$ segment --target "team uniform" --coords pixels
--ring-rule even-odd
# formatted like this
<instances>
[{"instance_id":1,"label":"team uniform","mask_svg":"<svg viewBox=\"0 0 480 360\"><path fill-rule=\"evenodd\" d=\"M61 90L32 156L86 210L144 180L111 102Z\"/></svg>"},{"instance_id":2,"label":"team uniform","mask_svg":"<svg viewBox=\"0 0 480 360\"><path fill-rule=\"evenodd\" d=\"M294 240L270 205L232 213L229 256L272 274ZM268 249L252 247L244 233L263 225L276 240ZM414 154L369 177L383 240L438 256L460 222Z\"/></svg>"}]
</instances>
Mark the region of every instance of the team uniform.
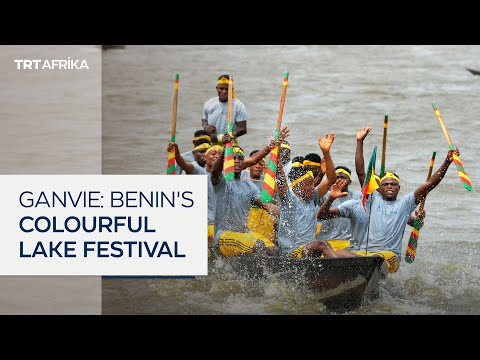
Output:
<instances>
[{"instance_id":1,"label":"team uniform","mask_svg":"<svg viewBox=\"0 0 480 360\"><path fill-rule=\"evenodd\" d=\"M227 256L238 255L245 252L252 252L254 245L257 240L263 241L266 247L275 246L272 241L262 235L252 231L248 228L247 223L252 200L258 198L260 194L258 188L249 181L236 180L230 181L226 181L222 176L219 183L213 186L213 191L215 198L215 235L213 240L214 246L218 248L222 255Z\"/></svg>"}]
</instances>

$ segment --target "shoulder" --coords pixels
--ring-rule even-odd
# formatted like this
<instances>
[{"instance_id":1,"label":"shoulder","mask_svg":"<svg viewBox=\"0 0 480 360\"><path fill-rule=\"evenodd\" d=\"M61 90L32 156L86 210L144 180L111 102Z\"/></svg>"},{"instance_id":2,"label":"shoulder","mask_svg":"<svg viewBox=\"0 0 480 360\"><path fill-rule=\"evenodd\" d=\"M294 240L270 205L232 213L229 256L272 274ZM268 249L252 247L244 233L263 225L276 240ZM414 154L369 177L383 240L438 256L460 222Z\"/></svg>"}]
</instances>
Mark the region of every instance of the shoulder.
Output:
<instances>
[{"instance_id":1,"label":"shoulder","mask_svg":"<svg viewBox=\"0 0 480 360\"><path fill-rule=\"evenodd\" d=\"M361 199L363 194L362 193L361 191L356 191L354 192L350 191L350 195L352 199Z\"/></svg>"},{"instance_id":2,"label":"shoulder","mask_svg":"<svg viewBox=\"0 0 480 360\"><path fill-rule=\"evenodd\" d=\"M218 96L216 97L211 98L204 103L204 107L207 108L209 108L219 103Z\"/></svg>"},{"instance_id":3,"label":"shoulder","mask_svg":"<svg viewBox=\"0 0 480 360\"><path fill-rule=\"evenodd\" d=\"M403 202L404 201L408 203L415 203L415 194L416 193L412 192L410 193L409 193L405 195L401 198Z\"/></svg>"},{"instance_id":4,"label":"shoulder","mask_svg":"<svg viewBox=\"0 0 480 360\"><path fill-rule=\"evenodd\" d=\"M245 107L245 104L240 100L236 98L234 98L232 103L234 107L238 108L239 109L243 109L244 111Z\"/></svg>"},{"instance_id":5,"label":"shoulder","mask_svg":"<svg viewBox=\"0 0 480 360\"><path fill-rule=\"evenodd\" d=\"M344 208L345 209L351 209L356 205L359 203L359 199L352 199L345 201L335 206L338 207L340 209Z\"/></svg>"}]
</instances>

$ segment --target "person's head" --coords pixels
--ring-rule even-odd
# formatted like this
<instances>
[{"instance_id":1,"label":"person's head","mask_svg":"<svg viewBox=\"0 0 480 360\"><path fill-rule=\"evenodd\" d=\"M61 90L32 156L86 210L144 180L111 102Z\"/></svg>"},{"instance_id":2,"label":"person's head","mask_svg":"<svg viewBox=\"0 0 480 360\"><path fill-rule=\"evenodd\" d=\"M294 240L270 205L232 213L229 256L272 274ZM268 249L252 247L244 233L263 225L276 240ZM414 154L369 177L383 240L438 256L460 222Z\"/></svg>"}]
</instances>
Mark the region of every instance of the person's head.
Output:
<instances>
[{"instance_id":1,"label":"person's head","mask_svg":"<svg viewBox=\"0 0 480 360\"><path fill-rule=\"evenodd\" d=\"M223 147L219 145L214 145L212 146L206 150L205 154L206 164L208 166L209 170L213 164L218 157L219 157L221 152L223 151Z\"/></svg>"},{"instance_id":2,"label":"person's head","mask_svg":"<svg viewBox=\"0 0 480 360\"><path fill-rule=\"evenodd\" d=\"M305 158L302 156L294 156L291 162L291 166L292 170L294 168L303 167L303 162Z\"/></svg>"},{"instance_id":3,"label":"person's head","mask_svg":"<svg viewBox=\"0 0 480 360\"><path fill-rule=\"evenodd\" d=\"M242 167L243 161L245 156L243 150L240 146L233 146L234 154L234 173L240 175L240 174L242 170L243 166Z\"/></svg>"},{"instance_id":4,"label":"person's head","mask_svg":"<svg viewBox=\"0 0 480 360\"><path fill-rule=\"evenodd\" d=\"M284 140L283 140L280 146L280 152L279 150L280 160L284 166L289 160L290 162L291 151L291 147L288 141Z\"/></svg>"},{"instance_id":5,"label":"person's head","mask_svg":"<svg viewBox=\"0 0 480 360\"><path fill-rule=\"evenodd\" d=\"M228 101L228 91L230 75L224 74L218 78L216 88L220 102L224 102Z\"/></svg>"},{"instance_id":6,"label":"person's head","mask_svg":"<svg viewBox=\"0 0 480 360\"><path fill-rule=\"evenodd\" d=\"M296 167L292 167L288 175L290 182L290 186L297 197L303 200L312 200L314 197L314 180L313 173L302 166Z\"/></svg>"},{"instance_id":7,"label":"person's head","mask_svg":"<svg viewBox=\"0 0 480 360\"><path fill-rule=\"evenodd\" d=\"M385 200L390 201L396 200L398 194L400 189L400 181L399 176L392 172L387 172L380 180L380 187L382 196Z\"/></svg>"},{"instance_id":8,"label":"person's head","mask_svg":"<svg viewBox=\"0 0 480 360\"><path fill-rule=\"evenodd\" d=\"M263 160L262 158L259 162L249 167L250 173L250 177L253 179L259 179L260 177L263 173L266 166L264 158ZM257 153L260 150L252 150L249 156L251 156L250 157Z\"/></svg>"},{"instance_id":9,"label":"person's head","mask_svg":"<svg viewBox=\"0 0 480 360\"><path fill-rule=\"evenodd\" d=\"M316 177L320 174L321 170L321 156L316 153L310 153L306 155L305 156L303 163L304 167L308 170L313 172L314 177Z\"/></svg>"},{"instance_id":10,"label":"person's head","mask_svg":"<svg viewBox=\"0 0 480 360\"><path fill-rule=\"evenodd\" d=\"M203 129L195 131L194 136L194 137L192 140L192 142L195 148L195 143L197 140L204 139L209 141L210 142L211 142L211 138L209 133L206 130Z\"/></svg>"},{"instance_id":11,"label":"person's head","mask_svg":"<svg viewBox=\"0 0 480 360\"><path fill-rule=\"evenodd\" d=\"M200 139L195 141L194 142L194 148L193 152L195 161L197 161L198 165L205 166L206 162L205 154L207 150L211 147L211 142L205 139Z\"/></svg>"},{"instance_id":12,"label":"person's head","mask_svg":"<svg viewBox=\"0 0 480 360\"><path fill-rule=\"evenodd\" d=\"M336 174L336 178L337 180L339 179L346 180L347 182L346 186L341 190L344 191L348 191L348 187L352 182L351 174L351 170L348 167L344 166L337 166L335 169Z\"/></svg>"}]
</instances>

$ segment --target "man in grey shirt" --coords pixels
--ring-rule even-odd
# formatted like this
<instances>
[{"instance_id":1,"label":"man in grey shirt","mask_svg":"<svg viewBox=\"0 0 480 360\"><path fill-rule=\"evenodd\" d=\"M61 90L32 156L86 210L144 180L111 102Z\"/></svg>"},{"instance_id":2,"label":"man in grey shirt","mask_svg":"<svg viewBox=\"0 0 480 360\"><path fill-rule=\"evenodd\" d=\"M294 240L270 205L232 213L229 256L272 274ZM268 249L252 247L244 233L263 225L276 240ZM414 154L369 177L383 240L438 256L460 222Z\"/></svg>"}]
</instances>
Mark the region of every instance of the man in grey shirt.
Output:
<instances>
[{"instance_id":1,"label":"man in grey shirt","mask_svg":"<svg viewBox=\"0 0 480 360\"><path fill-rule=\"evenodd\" d=\"M387 172L384 177L380 179L380 192L374 191L367 201L365 209L361 205L361 199L348 201L336 207L330 207L333 201L338 197L347 195L347 193L340 190L345 186L345 180L338 180L331 188L330 196L320 209L318 215L319 219L346 217L351 219L355 222L368 221L366 239L359 244L360 251L355 253L360 255L365 254L369 255L367 251L372 253L381 252L386 259L391 273L397 271L400 262L402 250L402 240L407 222L411 213L420 202L441 182L453 160L453 153L459 155L459 150L449 150L446 159L437 171L426 182L422 184L413 192L397 198L400 188L400 179L395 173Z\"/></svg>"},{"instance_id":2,"label":"man in grey shirt","mask_svg":"<svg viewBox=\"0 0 480 360\"><path fill-rule=\"evenodd\" d=\"M202 119L202 126L210 135L213 143L222 145L222 138L225 133L227 133L228 115L228 99L229 75L221 75L218 79L216 88L218 95L206 101L204 105ZM234 141L234 145L238 145L237 138L247 133L247 125L248 115L244 103L234 96L232 102L232 121L233 129L232 133Z\"/></svg>"}]
</instances>

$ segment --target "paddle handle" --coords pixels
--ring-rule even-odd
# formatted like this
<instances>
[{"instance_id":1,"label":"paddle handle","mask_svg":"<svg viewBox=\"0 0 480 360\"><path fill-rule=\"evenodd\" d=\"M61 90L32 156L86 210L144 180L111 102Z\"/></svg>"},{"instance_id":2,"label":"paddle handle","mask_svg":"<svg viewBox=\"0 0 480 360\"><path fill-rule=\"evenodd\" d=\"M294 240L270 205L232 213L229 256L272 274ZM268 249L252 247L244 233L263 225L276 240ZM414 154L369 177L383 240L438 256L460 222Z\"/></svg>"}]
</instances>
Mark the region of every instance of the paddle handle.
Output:
<instances>
[{"instance_id":1,"label":"paddle handle","mask_svg":"<svg viewBox=\"0 0 480 360\"><path fill-rule=\"evenodd\" d=\"M281 128L282 121L283 115L286 96L286 93L288 85L288 78L289 74L290 73L286 72L284 78L282 91L280 103L279 112L277 120L275 136L275 139L279 140L279 135Z\"/></svg>"},{"instance_id":2,"label":"paddle handle","mask_svg":"<svg viewBox=\"0 0 480 360\"><path fill-rule=\"evenodd\" d=\"M440 113L434 102L432 105L434 112L446 138L449 146L452 150L453 146L453 145L450 137L442 118Z\"/></svg>"},{"instance_id":3,"label":"paddle handle","mask_svg":"<svg viewBox=\"0 0 480 360\"><path fill-rule=\"evenodd\" d=\"M384 126L383 137L382 154L381 165L380 174L380 178L382 178L385 174L385 170L386 150L387 133L388 125L388 114L386 114L384 118Z\"/></svg>"},{"instance_id":4,"label":"paddle handle","mask_svg":"<svg viewBox=\"0 0 480 360\"><path fill-rule=\"evenodd\" d=\"M432 155L432 157L430 161L428 173L426 181L427 179L427 182L430 178L432 174L434 164L436 155L436 154L435 150ZM424 209L426 198L425 198L421 201L419 209L420 212L424 210Z\"/></svg>"},{"instance_id":5,"label":"paddle handle","mask_svg":"<svg viewBox=\"0 0 480 360\"><path fill-rule=\"evenodd\" d=\"M270 153L269 161L265 170L264 183L263 183L260 195L260 200L264 203L270 203L273 199L275 188L275 183L277 167L279 156L279 148L275 147ZM284 78L281 98L278 117L274 136L277 141L280 136L280 132L287 90L289 73L286 71Z\"/></svg>"},{"instance_id":6,"label":"paddle handle","mask_svg":"<svg viewBox=\"0 0 480 360\"><path fill-rule=\"evenodd\" d=\"M234 180L234 156L233 145L230 141L225 143L224 155L223 174L225 180L229 181ZM227 125L227 131L231 138L233 135L232 111L233 103L233 75L231 74L229 75L228 96L228 102Z\"/></svg>"},{"instance_id":7,"label":"paddle handle","mask_svg":"<svg viewBox=\"0 0 480 360\"><path fill-rule=\"evenodd\" d=\"M171 139L170 137L171 142L176 142L176 128L177 110L178 98L179 78L179 74L176 74L175 78L174 89L174 97L172 114L171 131ZM176 175L175 166L175 151L171 151L168 155L167 166L167 175Z\"/></svg>"},{"instance_id":8,"label":"paddle handle","mask_svg":"<svg viewBox=\"0 0 480 360\"><path fill-rule=\"evenodd\" d=\"M233 76L231 73L229 77L228 96L228 105L227 124L227 129L228 133L232 138L233 134L233 125L232 121L233 103Z\"/></svg>"},{"instance_id":9,"label":"paddle handle","mask_svg":"<svg viewBox=\"0 0 480 360\"><path fill-rule=\"evenodd\" d=\"M176 127L177 115L178 94L179 82L179 74L176 74L175 78L174 91L174 98L172 114L172 121L171 136L172 142L175 142Z\"/></svg>"}]
</instances>

